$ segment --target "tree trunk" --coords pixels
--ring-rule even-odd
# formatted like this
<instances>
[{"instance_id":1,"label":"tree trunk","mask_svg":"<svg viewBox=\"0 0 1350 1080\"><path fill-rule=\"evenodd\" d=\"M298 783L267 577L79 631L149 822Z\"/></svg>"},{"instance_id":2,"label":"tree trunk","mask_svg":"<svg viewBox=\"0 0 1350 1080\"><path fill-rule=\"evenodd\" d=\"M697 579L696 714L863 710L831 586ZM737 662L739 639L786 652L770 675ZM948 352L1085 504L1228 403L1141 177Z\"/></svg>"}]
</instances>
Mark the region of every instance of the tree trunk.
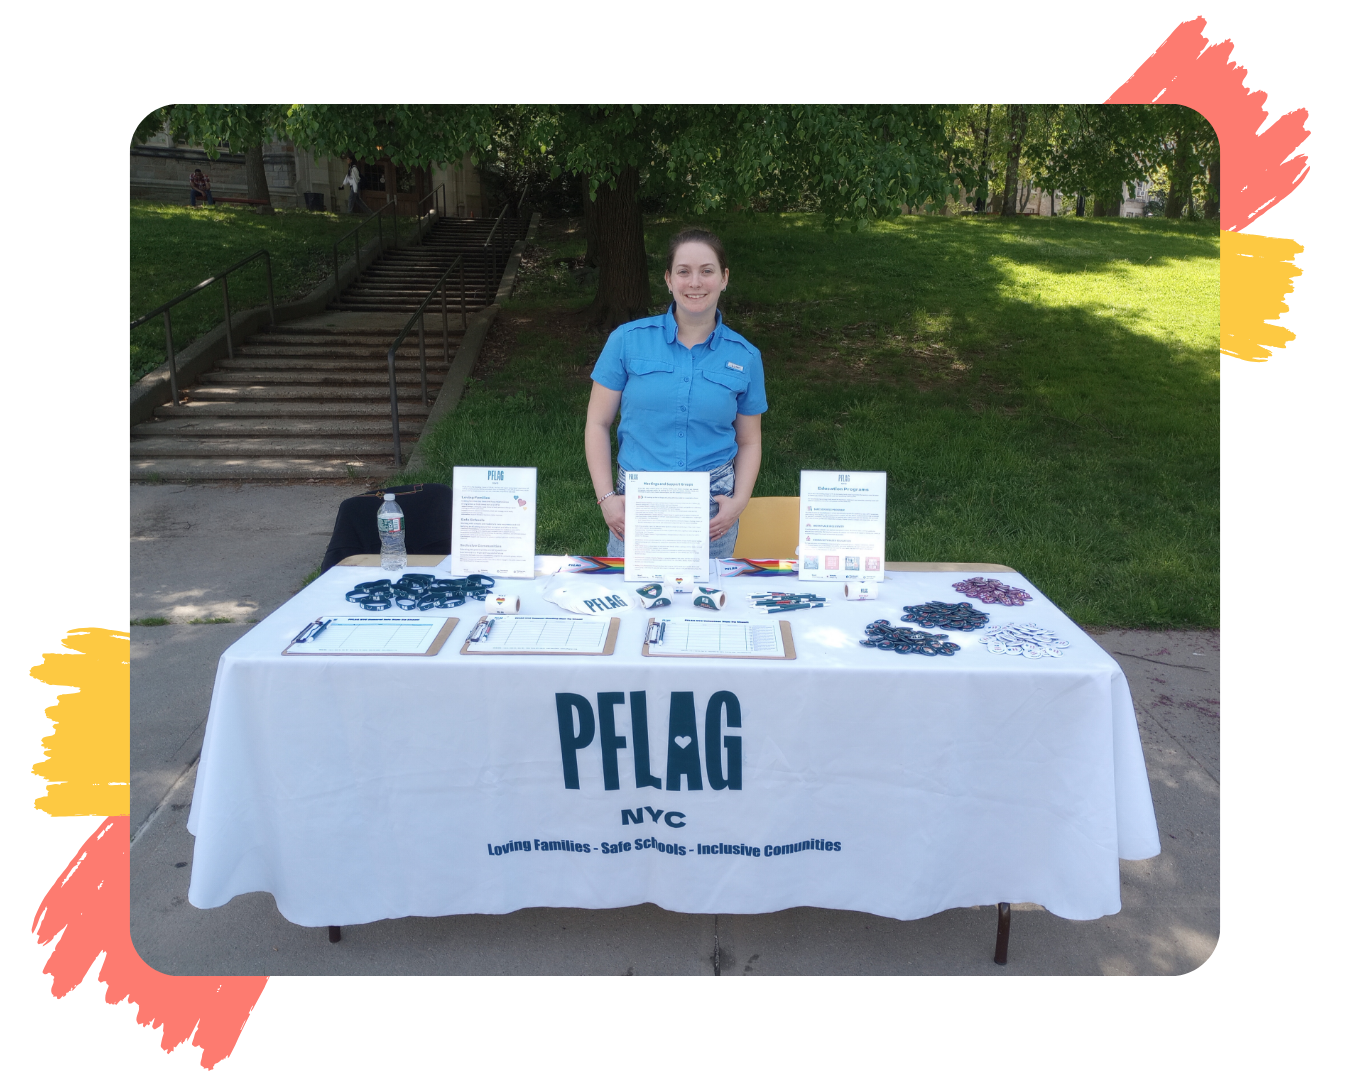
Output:
<instances>
[{"instance_id":1,"label":"tree trunk","mask_svg":"<svg viewBox=\"0 0 1350 1080\"><path fill-rule=\"evenodd\" d=\"M253 207L256 213L269 214L274 212L270 200L270 193L267 182L263 160L263 146L259 144L245 149L244 154L244 167L246 183L246 197L251 200L259 200L266 204Z\"/></svg>"},{"instance_id":2,"label":"tree trunk","mask_svg":"<svg viewBox=\"0 0 1350 1080\"><path fill-rule=\"evenodd\" d=\"M1208 180L1206 198L1203 207L1203 214L1206 220L1215 220L1219 218L1220 166L1220 160L1216 158L1208 163Z\"/></svg>"},{"instance_id":3,"label":"tree trunk","mask_svg":"<svg viewBox=\"0 0 1350 1080\"><path fill-rule=\"evenodd\" d=\"M1050 216L1052 217L1056 216L1055 205L1055 192L1053 187L1049 193L1050 197Z\"/></svg>"},{"instance_id":4,"label":"tree trunk","mask_svg":"<svg viewBox=\"0 0 1350 1080\"><path fill-rule=\"evenodd\" d=\"M1169 186L1165 209L1165 217L1180 220L1183 210L1190 198L1193 176L1190 170L1190 156L1189 133L1183 125L1176 133L1173 160L1169 167Z\"/></svg>"},{"instance_id":5,"label":"tree trunk","mask_svg":"<svg viewBox=\"0 0 1350 1080\"><path fill-rule=\"evenodd\" d=\"M983 130L983 137L980 156L979 177L979 189L980 193L977 197L975 207L976 213L983 213L985 209L987 196L989 175L988 171L989 151L989 141L991 126L992 104L987 104Z\"/></svg>"},{"instance_id":6,"label":"tree trunk","mask_svg":"<svg viewBox=\"0 0 1350 1080\"><path fill-rule=\"evenodd\" d=\"M589 325L607 331L622 323L646 316L652 303L645 248L642 217L638 197L639 178L637 168L629 166L620 172L613 186L600 185L594 207L594 232L599 270L597 296L587 312Z\"/></svg>"},{"instance_id":7,"label":"tree trunk","mask_svg":"<svg viewBox=\"0 0 1350 1080\"><path fill-rule=\"evenodd\" d=\"M388 159L384 159L382 163L385 183L385 194L386 202L396 201L397 191L397 167Z\"/></svg>"},{"instance_id":8,"label":"tree trunk","mask_svg":"<svg viewBox=\"0 0 1350 1080\"><path fill-rule=\"evenodd\" d=\"M1009 139L1002 205L1002 216L1017 216L1017 193L1021 151L1027 125L1028 113L1022 105L1008 105Z\"/></svg>"},{"instance_id":9,"label":"tree trunk","mask_svg":"<svg viewBox=\"0 0 1350 1080\"><path fill-rule=\"evenodd\" d=\"M1086 197L1083 193L1079 193L1076 199L1075 216L1082 218L1085 214Z\"/></svg>"},{"instance_id":10,"label":"tree trunk","mask_svg":"<svg viewBox=\"0 0 1350 1080\"><path fill-rule=\"evenodd\" d=\"M586 237L587 245L583 266L593 267L598 265L598 244L596 235L595 212L596 203L591 199L589 175L581 174L580 180L583 214L583 230Z\"/></svg>"}]
</instances>

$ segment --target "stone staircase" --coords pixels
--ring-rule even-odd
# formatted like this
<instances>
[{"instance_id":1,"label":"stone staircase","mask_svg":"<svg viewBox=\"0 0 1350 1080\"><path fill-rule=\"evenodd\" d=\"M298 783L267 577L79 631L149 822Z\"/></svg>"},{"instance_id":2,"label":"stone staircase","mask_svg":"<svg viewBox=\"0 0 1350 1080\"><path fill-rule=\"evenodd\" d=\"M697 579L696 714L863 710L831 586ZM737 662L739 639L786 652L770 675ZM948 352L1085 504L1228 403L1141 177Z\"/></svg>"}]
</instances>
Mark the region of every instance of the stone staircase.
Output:
<instances>
[{"instance_id":1,"label":"stone staircase","mask_svg":"<svg viewBox=\"0 0 1350 1080\"><path fill-rule=\"evenodd\" d=\"M131 428L131 478L137 481L384 478L396 472L389 404L387 352L396 335L443 271L461 254L465 256L466 311L470 315L494 301L510 246L525 235L526 221L503 220L496 236L496 271L482 246L493 221L478 219L451 219L439 221L417 246L388 250L325 311L254 334L184 392L181 403L157 407L153 420ZM462 338L458 272L450 280L449 337L443 342L440 302L429 305L426 318L427 398L423 404L416 329L404 340L396 357L401 449L406 463L434 402Z\"/></svg>"},{"instance_id":2,"label":"stone staircase","mask_svg":"<svg viewBox=\"0 0 1350 1080\"><path fill-rule=\"evenodd\" d=\"M465 283L468 305L471 311L490 303L500 282L504 262L514 243L525 236L528 222L524 219L503 219L493 239L498 261L494 267L483 246L495 223L487 219L445 219L430 231L419 246L390 250L363 274L361 281L344 292L336 308L343 311L413 312L445 269L460 255L464 256ZM450 279L452 311L458 312L459 275L457 271Z\"/></svg>"}]
</instances>

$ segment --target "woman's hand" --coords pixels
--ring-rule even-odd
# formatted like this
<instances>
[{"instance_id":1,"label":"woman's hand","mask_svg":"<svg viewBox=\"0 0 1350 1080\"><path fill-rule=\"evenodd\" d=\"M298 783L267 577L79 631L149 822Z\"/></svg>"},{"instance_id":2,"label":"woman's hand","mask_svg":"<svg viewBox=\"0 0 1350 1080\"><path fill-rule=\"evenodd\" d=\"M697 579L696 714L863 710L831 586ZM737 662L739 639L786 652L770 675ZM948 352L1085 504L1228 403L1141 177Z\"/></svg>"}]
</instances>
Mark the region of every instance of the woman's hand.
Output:
<instances>
[{"instance_id":1,"label":"woman's hand","mask_svg":"<svg viewBox=\"0 0 1350 1080\"><path fill-rule=\"evenodd\" d=\"M710 540L716 541L734 526L747 506L752 494L761 463L761 423L759 415L738 415L734 423L738 450L734 462L733 495L715 495L711 498L719 505L718 513L710 520Z\"/></svg>"},{"instance_id":2,"label":"woman's hand","mask_svg":"<svg viewBox=\"0 0 1350 1080\"><path fill-rule=\"evenodd\" d=\"M623 494L614 494L599 504L607 526L620 541L624 538L625 506L625 498Z\"/></svg>"},{"instance_id":3,"label":"woman's hand","mask_svg":"<svg viewBox=\"0 0 1350 1080\"><path fill-rule=\"evenodd\" d=\"M734 493L732 496L716 495L711 498L719 505L718 513L710 520L710 540L715 541L721 538L736 523L746 506L748 499L740 499Z\"/></svg>"}]
</instances>

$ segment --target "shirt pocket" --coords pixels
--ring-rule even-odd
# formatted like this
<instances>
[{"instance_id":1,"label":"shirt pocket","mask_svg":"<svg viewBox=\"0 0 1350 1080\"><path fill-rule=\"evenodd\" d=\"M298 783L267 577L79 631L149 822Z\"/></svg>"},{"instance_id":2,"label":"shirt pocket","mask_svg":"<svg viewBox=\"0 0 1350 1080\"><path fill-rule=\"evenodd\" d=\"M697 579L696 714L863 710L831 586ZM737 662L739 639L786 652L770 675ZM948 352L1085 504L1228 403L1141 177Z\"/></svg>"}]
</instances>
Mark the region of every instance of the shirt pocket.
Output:
<instances>
[{"instance_id":1,"label":"shirt pocket","mask_svg":"<svg viewBox=\"0 0 1350 1080\"><path fill-rule=\"evenodd\" d=\"M701 376L719 386L727 388L734 396L738 397L747 390L750 384L750 376L743 372L738 372L728 368L713 368L709 367L700 369Z\"/></svg>"},{"instance_id":2,"label":"shirt pocket","mask_svg":"<svg viewBox=\"0 0 1350 1080\"><path fill-rule=\"evenodd\" d=\"M630 375L644 375L658 373L674 373L674 362L672 358L664 357L639 356L627 358L625 362L626 369Z\"/></svg>"}]
</instances>

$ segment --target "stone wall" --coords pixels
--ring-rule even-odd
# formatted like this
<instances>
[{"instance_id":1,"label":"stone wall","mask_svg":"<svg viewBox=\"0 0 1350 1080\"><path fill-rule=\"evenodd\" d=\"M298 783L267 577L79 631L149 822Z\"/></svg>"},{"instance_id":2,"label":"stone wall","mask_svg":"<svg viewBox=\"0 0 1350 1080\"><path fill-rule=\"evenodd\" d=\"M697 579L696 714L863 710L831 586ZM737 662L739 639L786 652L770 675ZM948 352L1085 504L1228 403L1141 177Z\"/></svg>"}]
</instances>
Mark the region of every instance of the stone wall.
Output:
<instances>
[{"instance_id":1,"label":"stone wall","mask_svg":"<svg viewBox=\"0 0 1350 1080\"><path fill-rule=\"evenodd\" d=\"M211 179L213 194L218 197L247 198L242 155L223 151L213 160L202 149L175 145L166 132L130 149L130 197L189 203L189 178L194 169L201 168ZM340 187L347 169L343 160L295 148L292 144L277 142L264 147L264 165L273 206L304 208L304 192L323 194L325 210L346 212L349 189ZM479 175L466 154L462 161L447 167L437 165L430 172L430 187L445 183L447 216L481 216L483 208ZM414 212L417 197L399 193L399 211ZM375 191L364 199L375 210L386 201L382 192Z\"/></svg>"},{"instance_id":2,"label":"stone wall","mask_svg":"<svg viewBox=\"0 0 1350 1080\"><path fill-rule=\"evenodd\" d=\"M189 176L198 167L211 178L212 191L215 196L247 197L243 155L223 152L215 160L209 159L204 150L180 146L154 145L155 140L148 144L132 147L130 151L130 194L132 198L155 199L185 203L189 201ZM264 166L273 205L286 207L303 205L303 199L297 196L297 153L288 143L273 143L264 147Z\"/></svg>"}]
</instances>

